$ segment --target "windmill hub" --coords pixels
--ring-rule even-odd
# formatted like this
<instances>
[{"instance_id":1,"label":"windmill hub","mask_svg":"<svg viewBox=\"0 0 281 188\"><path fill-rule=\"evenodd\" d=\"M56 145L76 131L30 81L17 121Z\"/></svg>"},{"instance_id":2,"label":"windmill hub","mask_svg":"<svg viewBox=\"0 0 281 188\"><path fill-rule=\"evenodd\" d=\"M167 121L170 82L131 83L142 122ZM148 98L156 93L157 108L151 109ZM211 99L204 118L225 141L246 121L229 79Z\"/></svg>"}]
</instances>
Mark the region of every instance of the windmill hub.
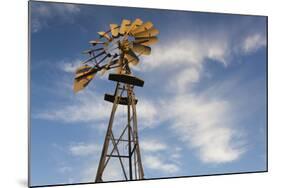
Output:
<instances>
[{"instance_id":1,"label":"windmill hub","mask_svg":"<svg viewBox=\"0 0 281 188\"><path fill-rule=\"evenodd\" d=\"M121 51L125 52L125 53L129 51L132 47L133 43L132 45L132 42L131 42L127 39L124 40L120 42L120 47Z\"/></svg>"}]
</instances>

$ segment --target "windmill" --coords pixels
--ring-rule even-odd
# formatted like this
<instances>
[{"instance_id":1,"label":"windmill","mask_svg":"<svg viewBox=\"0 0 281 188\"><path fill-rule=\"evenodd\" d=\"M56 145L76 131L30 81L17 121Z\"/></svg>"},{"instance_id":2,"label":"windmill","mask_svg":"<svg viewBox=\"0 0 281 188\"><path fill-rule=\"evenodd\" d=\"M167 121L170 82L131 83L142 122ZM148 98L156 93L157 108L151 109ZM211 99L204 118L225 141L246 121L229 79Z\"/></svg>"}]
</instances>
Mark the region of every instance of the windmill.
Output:
<instances>
[{"instance_id":1,"label":"windmill","mask_svg":"<svg viewBox=\"0 0 281 188\"><path fill-rule=\"evenodd\" d=\"M158 41L157 36L159 32L150 21L144 23L139 17L133 21L122 19L121 25L115 24L110 24L110 29L104 33L104 31L98 32L99 38L90 42L92 48L83 52L89 56L75 72L74 86L73 88L75 93L85 88L95 77L98 72L102 74L114 68L116 73L110 72L108 79L116 83L115 91L113 95L105 93L104 100L113 103L112 109L105 137L101 155L96 175L95 182L103 182L103 178L104 172L107 167L110 160L117 160L120 165L121 173L124 180L135 180L144 179L144 172L141 159L140 148L138 137L138 131L136 105L138 101L135 96L134 90L134 86L143 87L144 83L142 79L133 76L130 66L135 66L139 64L141 55L149 55L151 52L149 45L156 43ZM118 105L123 105L127 106L126 123L119 132L117 137L114 131L114 122ZM121 151L121 144L125 145L125 150Z\"/></svg>"}]
</instances>

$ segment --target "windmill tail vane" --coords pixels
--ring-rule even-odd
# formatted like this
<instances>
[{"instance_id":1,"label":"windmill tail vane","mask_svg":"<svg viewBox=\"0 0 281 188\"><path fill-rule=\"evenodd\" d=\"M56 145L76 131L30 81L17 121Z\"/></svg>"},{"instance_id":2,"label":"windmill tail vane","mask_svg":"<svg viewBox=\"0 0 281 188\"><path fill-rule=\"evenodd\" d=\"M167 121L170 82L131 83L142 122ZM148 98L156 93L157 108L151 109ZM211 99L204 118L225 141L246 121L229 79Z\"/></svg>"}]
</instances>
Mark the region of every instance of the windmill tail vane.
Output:
<instances>
[{"instance_id":1,"label":"windmill tail vane","mask_svg":"<svg viewBox=\"0 0 281 188\"><path fill-rule=\"evenodd\" d=\"M84 89L95 77L98 73L103 74L112 69L115 69L116 73L110 73L108 79L116 83L115 91L113 95L105 93L104 100L113 104L101 154L101 155L95 178L95 182L102 182L106 179L104 171L110 170L109 166L111 162L115 160L119 163L120 171L124 180L135 180L144 179L144 172L141 158L138 132L137 113L136 107L139 100L135 97L134 88L136 86L141 87L145 84L143 80L132 75L131 66L135 66L139 64L141 55L150 55L151 51L150 46L158 41L157 36L159 32L150 21L144 22L138 18L133 21L125 19L123 19L120 25L116 24L109 24L109 31L98 31L99 39L88 42L92 45L92 48L83 52L89 56L86 60L82 62L75 72L73 89L75 93ZM125 125L121 126L114 123L115 118L115 114L119 105L127 106L127 115Z\"/></svg>"}]
</instances>

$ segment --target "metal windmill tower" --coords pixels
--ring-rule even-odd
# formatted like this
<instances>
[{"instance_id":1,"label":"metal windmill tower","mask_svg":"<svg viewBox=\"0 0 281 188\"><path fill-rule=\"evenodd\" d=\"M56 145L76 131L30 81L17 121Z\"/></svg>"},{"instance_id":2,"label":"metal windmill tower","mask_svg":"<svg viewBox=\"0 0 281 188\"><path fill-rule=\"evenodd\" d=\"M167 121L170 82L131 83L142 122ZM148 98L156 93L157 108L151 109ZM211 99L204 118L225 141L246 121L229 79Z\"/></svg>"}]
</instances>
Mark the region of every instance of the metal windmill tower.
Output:
<instances>
[{"instance_id":1,"label":"metal windmill tower","mask_svg":"<svg viewBox=\"0 0 281 188\"><path fill-rule=\"evenodd\" d=\"M134 89L135 86L143 87L144 81L132 75L131 66L137 66L139 62L139 56L144 55L149 55L151 52L149 45L156 43L159 31L155 29L150 21L144 23L138 18L133 21L123 19L121 25L114 24L110 24L110 30L103 32L98 32L100 39L91 41L93 48L84 52L90 56L86 61L82 62L82 65L76 70L74 82L74 91L77 92L85 88L98 72L102 74L111 69L115 69L116 73L110 73L108 79L116 82L116 86L114 94L105 94L104 100L113 103L112 109L105 137L102 151L96 175L95 182L102 182L105 169L106 169L110 160L117 160L120 165L120 171L123 175L124 180L136 180L144 178L144 172L142 164L138 136L137 112L136 107L138 101L135 96ZM127 106L126 124L118 131L114 130L116 116L116 112L119 105L123 105ZM122 144L126 146L122 152Z\"/></svg>"}]
</instances>

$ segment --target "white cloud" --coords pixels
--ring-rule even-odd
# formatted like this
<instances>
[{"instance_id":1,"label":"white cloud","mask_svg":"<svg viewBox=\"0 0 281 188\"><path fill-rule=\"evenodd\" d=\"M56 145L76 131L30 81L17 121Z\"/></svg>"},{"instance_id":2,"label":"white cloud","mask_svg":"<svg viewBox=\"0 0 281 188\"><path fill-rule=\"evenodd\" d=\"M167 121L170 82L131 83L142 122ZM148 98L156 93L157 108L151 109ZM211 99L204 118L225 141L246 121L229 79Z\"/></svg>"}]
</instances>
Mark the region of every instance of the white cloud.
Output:
<instances>
[{"instance_id":1,"label":"white cloud","mask_svg":"<svg viewBox=\"0 0 281 188\"><path fill-rule=\"evenodd\" d=\"M158 140L154 139L145 138L143 139L142 140L140 144L141 149L145 151L143 152L157 152L162 151L167 149L167 145L163 143Z\"/></svg>"},{"instance_id":2,"label":"white cloud","mask_svg":"<svg viewBox=\"0 0 281 188\"><path fill-rule=\"evenodd\" d=\"M147 71L162 67L167 68L167 66L172 68L175 67L180 67L184 66L185 67L190 66L198 68L202 67L205 59L208 58L215 60L221 63L225 64L228 53L228 45L227 41L222 40L217 38L217 39L213 38L208 40L202 39L198 37L189 38L185 37L180 37L177 39L173 39L173 41L166 41L153 46L153 53L149 56L144 59L145 63L142 64L142 68Z\"/></svg>"},{"instance_id":3,"label":"white cloud","mask_svg":"<svg viewBox=\"0 0 281 188\"><path fill-rule=\"evenodd\" d=\"M112 107L112 103L102 100L103 96L91 91L83 91L78 93L75 97L71 98L71 103L67 105L57 106L42 112L40 112L34 115L34 118L44 119L56 121L60 121L68 123L75 123L79 122L90 123L97 125L106 126L109 119ZM147 128L152 128L158 125L157 114L158 114L157 109L154 103L149 101L145 99L143 99L137 103L137 108L138 126L140 130ZM124 111L120 105L116 112L116 117L115 119L119 122L125 122L126 118L124 120ZM104 130L103 128L100 130Z\"/></svg>"},{"instance_id":4,"label":"white cloud","mask_svg":"<svg viewBox=\"0 0 281 188\"><path fill-rule=\"evenodd\" d=\"M242 50L246 53L251 53L256 51L260 48L266 46L266 38L265 34L256 33L248 36L247 36L243 42L242 46Z\"/></svg>"},{"instance_id":5,"label":"white cloud","mask_svg":"<svg viewBox=\"0 0 281 188\"><path fill-rule=\"evenodd\" d=\"M156 170L162 173L168 174L172 174L178 172L180 170L178 165L177 167L177 165L173 163L169 163L168 161L164 161L163 159L156 155L145 155L144 160L144 166L149 169Z\"/></svg>"},{"instance_id":6,"label":"white cloud","mask_svg":"<svg viewBox=\"0 0 281 188\"><path fill-rule=\"evenodd\" d=\"M158 125L158 119L157 121L158 111L154 102L143 98L138 98L140 99L137 105L137 112L138 122L138 126L141 130L145 128L152 128Z\"/></svg>"},{"instance_id":7,"label":"white cloud","mask_svg":"<svg viewBox=\"0 0 281 188\"><path fill-rule=\"evenodd\" d=\"M162 140L157 138L146 138L148 137L141 139L140 145L142 156L144 168L148 170L152 170L166 176L173 174L180 171L180 169L181 161L179 160L181 157L181 148L179 147L173 147Z\"/></svg>"},{"instance_id":8,"label":"white cloud","mask_svg":"<svg viewBox=\"0 0 281 188\"><path fill-rule=\"evenodd\" d=\"M170 88L176 89L177 92L183 93L191 88L194 84L198 83L198 82L200 78L200 70L199 70L195 68L188 68L181 70L177 76L176 74L176 79L170 82Z\"/></svg>"},{"instance_id":9,"label":"white cloud","mask_svg":"<svg viewBox=\"0 0 281 188\"><path fill-rule=\"evenodd\" d=\"M174 159L179 163L179 159L182 157L181 150L182 152L182 148L180 147L175 147L174 150L171 155L171 158Z\"/></svg>"},{"instance_id":10,"label":"white cloud","mask_svg":"<svg viewBox=\"0 0 281 188\"><path fill-rule=\"evenodd\" d=\"M74 73L76 69L80 66L81 66L81 62L83 62L79 59L74 59L76 60L68 61L62 61L58 63L61 67L62 71L69 73Z\"/></svg>"},{"instance_id":11,"label":"white cloud","mask_svg":"<svg viewBox=\"0 0 281 188\"><path fill-rule=\"evenodd\" d=\"M78 143L74 143L76 144L71 144L69 147L69 151L72 155L77 156L84 156L95 155L99 153L101 149L101 146L97 144L92 144Z\"/></svg>"},{"instance_id":12,"label":"white cloud","mask_svg":"<svg viewBox=\"0 0 281 188\"><path fill-rule=\"evenodd\" d=\"M49 21L54 18L58 21L61 22L72 23L73 21L73 15L75 15L79 13L80 12L80 8L76 5L70 4L57 4L43 3L33 2L31 8L31 14L32 12L31 19L31 31L33 32L37 32L41 30L43 28L48 26L49 25Z\"/></svg>"},{"instance_id":13,"label":"white cloud","mask_svg":"<svg viewBox=\"0 0 281 188\"><path fill-rule=\"evenodd\" d=\"M82 122L95 122L102 121L106 119L108 119L110 111L111 111L111 105L107 102L104 101L100 99L100 96L93 92L82 92L77 94L75 98L72 98L73 101L69 104L64 106L57 106L56 108L50 109L47 111L36 114L37 119L38 118L52 120L61 121L69 123Z\"/></svg>"},{"instance_id":14,"label":"white cloud","mask_svg":"<svg viewBox=\"0 0 281 188\"><path fill-rule=\"evenodd\" d=\"M237 139L238 133L232 126L230 106L228 102L221 100L212 100L205 96L197 97L187 95L177 97L169 103L170 107L169 111L173 121L172 129L179 135L181 140L186 143L186 145L198 151L199 157L203 162L210 163L220 163L229 162L238 159L243 153L245 149Z\"/></svg>"},{"instance_id":15,"label":"white cloud","mask_svg":"<svg viewBox=\"0 0 281 188\"><path fill-rule=\"evenodd\" d=\"M201 38L196 36L192 36L192 38L184 37L180 37L171 41L166 41L158 44L153 47L153 53L149 56L144 58L144 62L141 66L140 71L155 71L170 70L176 73L176 74L168 76L168 88L182 93L190 89L195 83L199 82L202 75L201 73L204 65L210 59L217 62L227 66L228 61L230 54L230 46L229 41L223 38L224 37L218 38L213 37L207 38Z\"/></svg>"}]
</instances>

